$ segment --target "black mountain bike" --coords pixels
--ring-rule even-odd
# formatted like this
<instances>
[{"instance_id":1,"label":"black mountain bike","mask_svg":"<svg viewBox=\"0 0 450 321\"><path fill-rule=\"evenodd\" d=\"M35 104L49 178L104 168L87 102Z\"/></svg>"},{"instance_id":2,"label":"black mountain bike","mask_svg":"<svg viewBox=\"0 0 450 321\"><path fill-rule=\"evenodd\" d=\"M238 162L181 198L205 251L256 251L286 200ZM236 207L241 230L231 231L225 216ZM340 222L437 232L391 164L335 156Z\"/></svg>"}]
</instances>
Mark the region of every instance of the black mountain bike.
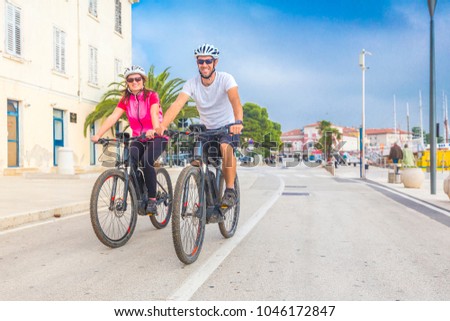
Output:
<instances>
[{"instance_id":1,"label":"black mountain bike","mask_svg":"<svg viewBox=\"0 0 450 321\"><path fill-rule=\"evenodd\" d=\"M165 168L155 168L157 176L157 214L146 214L148 199L142 168L138 167L135 171L129 163L129 150L130 142L145 139L145 136L131 137L129 133L118 133L115 139L101 139L97 142L104 146L104 153L113 157L114 161L104 165L116 168L109 169L102 173L95 182L91 195L90 204L90 217L95 234L102 243L112 248L120 247L126 244L133 234L137 220L137 215L149 215L152 224L158 229L166 227L170 220L172 209L173 192L170 176ZM115 145L117 150L113 153L107 149L107 145Z\"/></svg>"},{"instance_id":2,"label":"black mountain bike","mask_svg":"<svg viewBox=\"0 0 450 321\"><path fill-rule=\"evenodd\" d=\"M202 125L190 125L190 133L168 131L170 136L181 135L189 136L194 139L193 152L195 166L189 165L182 170L176 182L172 220L172 235L176 253L180 261L186 264L190 264L196 261L201 251L205 233L205 224L212 223L218 223L221 234L226 238L232 237L237 229L240 207L240 194L239 181L237 175L234 183L234 187L237 194L237 202L232 208L221 208L221 201L225 188L225 182L222 172L222 160L219 156L218 152L219 146L214 150L218 153L211 153L214 148L204 148L205 144L215 140L215 136L229 133L229 125L217 130L208 130Z\"/></svg>"}]
</instances>

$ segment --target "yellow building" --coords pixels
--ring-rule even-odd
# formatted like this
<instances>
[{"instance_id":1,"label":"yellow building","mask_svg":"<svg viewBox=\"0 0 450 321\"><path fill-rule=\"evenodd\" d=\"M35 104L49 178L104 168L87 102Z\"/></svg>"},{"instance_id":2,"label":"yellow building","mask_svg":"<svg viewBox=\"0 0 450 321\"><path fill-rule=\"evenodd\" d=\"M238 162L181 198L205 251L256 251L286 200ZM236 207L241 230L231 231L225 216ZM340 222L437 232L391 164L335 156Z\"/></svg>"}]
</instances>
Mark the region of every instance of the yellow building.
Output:
<instances>
[{"instance_id":1,"label":"yellow building","mask_svg":"<svg viewBox=\"0 0 450 321\"><path fill-rule=\"evenodd\" d=\"M89 138L83 136L83 126L85 118L93 109L107 90L110 83L118 79L117 75L123 71L123 67L131 64L131 12L132 4L140 0L53 0L41 1L19 0L0 0L0 67L0 115L0 162L0 175L35 167L45 172L58 165L58 150L62 147L74 154L74 166L85 167L95 164L97 156Z\"/></svg>"}]
</instances>

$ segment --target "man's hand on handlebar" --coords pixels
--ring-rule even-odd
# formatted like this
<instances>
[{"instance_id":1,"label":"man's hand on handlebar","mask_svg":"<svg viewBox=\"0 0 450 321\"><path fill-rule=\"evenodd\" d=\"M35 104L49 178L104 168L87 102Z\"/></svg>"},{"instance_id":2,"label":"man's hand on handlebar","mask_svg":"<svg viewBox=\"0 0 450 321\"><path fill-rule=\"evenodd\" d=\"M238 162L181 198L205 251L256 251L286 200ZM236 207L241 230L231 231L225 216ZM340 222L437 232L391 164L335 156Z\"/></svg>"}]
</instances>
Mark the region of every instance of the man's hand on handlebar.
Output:
<instances>
[{"instance_id":1,"label":"man's hand on handlebar","mask_svg":"<svg viewBox=\"0 0 450 321\"><path fill-rule=\"evenodd\" d=\"M229 131L230 133L235 135L240 134L241 134L242 128L243 130L243 125L241 124L235 124L231 126L230 125Z\"/></svg>"}]
</instances>

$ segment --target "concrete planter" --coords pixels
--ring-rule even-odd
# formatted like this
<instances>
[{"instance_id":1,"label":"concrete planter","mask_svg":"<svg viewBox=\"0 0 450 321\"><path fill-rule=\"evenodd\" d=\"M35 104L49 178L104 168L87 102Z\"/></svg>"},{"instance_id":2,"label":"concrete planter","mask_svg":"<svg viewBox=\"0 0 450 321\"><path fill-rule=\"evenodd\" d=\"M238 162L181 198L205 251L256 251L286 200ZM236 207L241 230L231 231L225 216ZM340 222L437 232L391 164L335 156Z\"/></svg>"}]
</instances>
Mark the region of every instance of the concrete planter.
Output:
<instances>
[{"instance_id":1,"label":"concrete planter","mask_svg":"<svg viewBox=\"0 0 450 321\"><path fill-rule=\"evenodd\" d=\"M443 185L443 186L445 194L447 194L450 199L450 173L449 175L445 180L444 178Z\"/></svg>"},{"instance_id":2,"label":"concrete planter","mask_svg":"<svg viewBox=\"0 0 450 321\"><path fill-rule=\"evenodd\" d=\"M405 188L420 188L425 178L424 174L420 168L404 168L401 173L401 178Z\"/></svg>"}]
</instances>

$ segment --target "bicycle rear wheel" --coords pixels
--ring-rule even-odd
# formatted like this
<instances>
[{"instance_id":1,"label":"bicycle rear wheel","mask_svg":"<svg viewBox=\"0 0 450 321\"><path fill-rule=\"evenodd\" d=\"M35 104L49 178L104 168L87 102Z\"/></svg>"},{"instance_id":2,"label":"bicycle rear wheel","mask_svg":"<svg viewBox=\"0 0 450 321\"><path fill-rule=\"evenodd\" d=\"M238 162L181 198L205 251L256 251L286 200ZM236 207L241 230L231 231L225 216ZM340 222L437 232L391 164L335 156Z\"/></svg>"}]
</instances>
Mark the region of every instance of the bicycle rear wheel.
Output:
<instances>
[{"instance_id":1,"label":"bicycle rear wheel","mask_svg":"<svg viewBox=\"0 0 450 321\"><path fill-rule=\"evenodd\" d=\"M161 229L167 226L170 220L171 215L172 211L173 193L172 184L169 174L166 169L162 168L156 168L157 188L156 196L157 204L157 215L151 215L150 219L152 223L157 229Z\"/></svg>"},{"instance_id":2,"label":"bicycle rear wheel","mask_svg":"<svg viewBox=\"0 0 450 321\"><path fill-rule=\"evenodd\" d=\"M239 180L236 175L234 186L237 196L235 205L227 210L224 214L224 220L221 222L219 222L219 228L222 235L226 238L230 238L235 234L237 227L239 218L240 208L240 191ZM222 175L220 185L220 194L221 198L225 190L225 181Z\"/></svg>"},{"instance_id":3,"label":"bicycle rear wheel","mask_svg":"<svg viewBox=\"0 0 450 321\"><path fill-rule=\"evenodd\" d=\"M90 215L91 221L95 234L102 243L112 248L116 248L122 246L127 243L134 231L137 219L137 198L134 186L133 184L129 184L126 203L124 202L125 176L123 172L117 169L110 169L101 174L95 183L91 194L90 205Z\"/></svg>"},{"instance_id":4,"label":"bicycle rear wheel","mask_svg":"<svg viewBox=\"0 0 450 321\"><path fill-rule=\"evenodd\" d=\"M200 168L189 166L182 170L177 180L175 190L172 223L172 235L176 254L180 261L186 264L190 264L196 261L201 251L203 243L205 231L206 209L205 204L200 204L201 194L201 185Z\"/></svg>"}]
</instances>

